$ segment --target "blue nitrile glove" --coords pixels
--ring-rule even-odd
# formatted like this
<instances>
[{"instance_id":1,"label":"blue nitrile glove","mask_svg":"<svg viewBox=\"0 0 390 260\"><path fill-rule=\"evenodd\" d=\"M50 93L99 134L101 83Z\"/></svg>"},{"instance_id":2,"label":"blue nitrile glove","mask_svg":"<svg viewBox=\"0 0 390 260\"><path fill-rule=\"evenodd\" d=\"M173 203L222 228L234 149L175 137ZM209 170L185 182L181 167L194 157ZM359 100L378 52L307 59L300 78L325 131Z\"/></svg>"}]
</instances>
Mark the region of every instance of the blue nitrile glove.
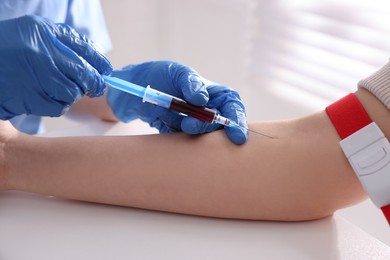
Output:
<instances>
[{"instance_id":1,"label":"blue nitrile glove","mask_svg":"<svg viewBox=\"0 0 390 260\"><path fill-rule=\"evenodd\" d=\"M228 118L240 124L245 128L240 129L236 128L226 128L226 132L229 138L236 144L242 144L247 140L248 136L245 109L238 93L230 88L209 81L204 79L195 71L191 68L176 62L168 61L154 61L135 65L130 65L120 70L116 70L110 75L145 87L149 85L153 88L158 90L183 99L195 105L208 107L214 109L223 116ZM137 118L149 123L151 126L156 128L162 133L181 131L191 134L196 134L210 132L221 128L221 125L206 123L190 117L184 117L173 111L147 103L143 103L141 98L131 95L109 87L107 98L108 102L117 118L122 121L127 122Z\"/></svg>"},{"instance_id":2,"label":"blue nitrile glove","mask_svg":"<svg viewBox=\"0 0 390 260\"><path fill-rule=\"evenodd\" d=\"M36 16L24 16L19 18L1 21L0 26L0 119L5 120L21 114L32 114L42 116L58 116L64 113L68 107L84 95L91 97L100 96L105 92L105 84L100 74L108 74L113 70L110 62L96 50L92 42L65 24L56 24L47 19Z\"/></svg>"}]
</instances>

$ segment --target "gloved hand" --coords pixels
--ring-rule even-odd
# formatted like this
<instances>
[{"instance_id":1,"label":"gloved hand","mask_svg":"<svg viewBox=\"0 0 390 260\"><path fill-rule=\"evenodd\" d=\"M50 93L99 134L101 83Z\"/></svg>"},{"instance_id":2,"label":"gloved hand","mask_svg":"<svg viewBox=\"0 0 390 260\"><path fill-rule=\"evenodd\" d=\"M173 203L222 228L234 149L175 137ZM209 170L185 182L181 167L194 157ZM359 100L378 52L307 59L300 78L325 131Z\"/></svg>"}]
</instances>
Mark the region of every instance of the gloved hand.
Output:
<instances>
[{"instance_id":1,"label":"gloved hand","mask_svg":"<svg viewBox=\"0 0 390 260\"><path fill-rule=\"evenodd\" d=\"M172 61L155 61L134 65L130 65L120 70L113 71L111 75L144 87L148 85L155 89L183 99L194 105L201 106L205 105L210 108L215 109L220 114L240 124L244 128L226 128L226 132L229 138L236 144L242 144L247 140L248 136L245 109L238 93L230 88L214 83L202 78L198 73L189 67ZM221 128L222 125L206 123L190 117L185 117L167 109L147 103L143 103L141 98L131 95L109 87L107 98L108 102L117 118L124 122L128 122L134 119L139 118L157 129L162 133L181 131L191 134L199 134L213 131Z\"/></svg>"},{"instance_id":2,"label":"gloved hand","mask_svg":"<svg viewBox=\"0 0 390 260\"><path fill-rule=\"evenodd\" d=\"M100 74L108 74L113 70L110 62L96 50L92 42L65 24L56 24L47 19L36 16L25 16L19 18L1 21L0 28L0 119L5 120L21 114L31 114L43 116L58 116L64 113L68 107L84 95L91 97L100 96L105 92L105 84Z\"/></svg>"}]
</instances>

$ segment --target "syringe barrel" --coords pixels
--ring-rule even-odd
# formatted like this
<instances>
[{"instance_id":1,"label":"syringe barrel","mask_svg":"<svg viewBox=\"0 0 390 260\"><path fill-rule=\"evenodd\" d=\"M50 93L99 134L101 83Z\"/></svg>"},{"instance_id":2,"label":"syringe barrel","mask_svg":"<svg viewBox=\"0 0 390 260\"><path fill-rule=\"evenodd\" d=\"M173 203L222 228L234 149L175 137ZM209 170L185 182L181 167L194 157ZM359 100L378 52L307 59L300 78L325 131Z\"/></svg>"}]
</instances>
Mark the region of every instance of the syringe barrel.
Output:
<instances>
[{"instance_id":1,"label":"syringe barrel","mask_svg":"<svg viewBox=\"0 0 390 260\"><path fill-rule=\"evenodd\" d=\"M102 75L104 76L102 76L106 83L110 85L112 87L125 92L142 98L145 94L145 88L143 87L132 83L121 79L119 78L108 76Z\"/></svg>"},{"instance_id":2,"label":"syringe barrel","mask_svg":"<svg viewBox=\"0 0 390 260\"><path fill-rule=\"evenodd\" d=\"M174 97L172 100L171 104L170 109L184 114L208 123L213 123L216 113L214 110L205 107L201 107L192 105L181 99Z\"/></svg>"},{"instance_id":3,"label":"syringe barrel","mask_svg":"<svg viewBox=\"0 0 390 260\"><path fill-rule=\"evenodd\" d=\"M146 87L143 98L143 102L146 102L157 105L158 106L164 107L169 109L171 104L172 100L174 97L168 94L164 93L152 88L149 86Z\"/></svg>"},{"instance_id":4,"label":"syringe barrel","mask_svg":"<svg viewBox=\"0 0 390 260\"><path fill-rule=\"evenodd\" d=\"M238 126L238 124L224 117L219 115L213 110L205 107L201 107L192 105L181 99L165 93L159 91L148 86L145 88L118 78L107 76L103 76L107 84L111 85L110 86L133 95L138 96L143 98L143 102L146 102L172 110L191 117L196 118L202 121L210 123L216 123L224 125L230 127L234 126Z\"/></svg>"},{"instance_id":5,"label":"syringe barrel","mask_svg":"<svg viewBox=\"0 0 390 260\"><path fill-rule=\"evenodd\" d=\"M192 105L181 99L159 91L152 88L148 86L145 91L144 97L143 98L143 102L146 102L154 104L158 106L161 106L169 109L200 120L209 123L213 123L217 113L213 110L205 107L196 106Z\"/></svg>"}]
</instances>

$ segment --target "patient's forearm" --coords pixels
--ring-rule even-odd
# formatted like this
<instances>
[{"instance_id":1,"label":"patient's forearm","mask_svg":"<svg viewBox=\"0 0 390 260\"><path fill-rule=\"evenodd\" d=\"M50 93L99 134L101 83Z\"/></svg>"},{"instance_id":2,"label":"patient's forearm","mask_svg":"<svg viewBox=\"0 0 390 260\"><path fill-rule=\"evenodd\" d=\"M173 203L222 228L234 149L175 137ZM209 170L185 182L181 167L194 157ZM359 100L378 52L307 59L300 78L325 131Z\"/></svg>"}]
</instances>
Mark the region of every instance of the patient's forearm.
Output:
<instances>
[{"instance_id":1,"label":"patient's forearm","mask_svg":"<svg viewBox=\"0 0 390 260\"><path fill-rule=\"evenodd\" d=\"M252 128L274 135L278 139L269 139L252 133L246 145L239 146L232 144L222 131L196 137L180 134L145 136L89 137L45 138L23 136L9 142L6 149L6 155L8 188L79 200L198 215L233 218L279 220L303 220L323 217L333 213L333 211L364 199L365 194L338 145L338 136L325 113L323 112L304 118L290 121L252 124Z\"/></svg>"}]
</instances>

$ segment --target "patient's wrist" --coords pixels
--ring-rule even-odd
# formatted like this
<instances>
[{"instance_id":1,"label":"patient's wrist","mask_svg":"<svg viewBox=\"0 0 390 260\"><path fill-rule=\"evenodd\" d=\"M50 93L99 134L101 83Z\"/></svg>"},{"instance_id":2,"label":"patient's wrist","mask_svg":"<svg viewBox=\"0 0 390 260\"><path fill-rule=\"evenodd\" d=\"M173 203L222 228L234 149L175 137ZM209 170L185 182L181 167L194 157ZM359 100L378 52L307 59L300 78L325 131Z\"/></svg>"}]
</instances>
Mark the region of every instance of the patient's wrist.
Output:
<instances>
[{"instance_id":1,"label":"patient's wrist","mask_svg":"<svg viewBox=\"0 0 390 260\"><path fill-rule=\"evenodd\" d=\"M362 80L358 83L358 87L366 89L375 96L384 104L387 109L390 109L390 62L384 65L384 66L374 73L366 78Z\"/></svg>"},{"instance_id":2,"label":"patient's wrist","mask_svg":"<svg viewBox=\"0 0 390 260\"><path fill-rule=\"evenodd\" d=\"M14 183L15 176L14 172L19 172L20 169L32 170L29 163L30 157L31 154L26 153L26 149L28 152L35 149L34 145L30 142L37 137L30 136L17 131L8 121L0 121L0 190L15 190L17 189Z\"/></svg>"},{"instance_id":3,"label":"patient's wrist","mask_svg":"<svg viewBox=\"0 0 390 260\"><path fill-rule=\"evenodd\" d=\"M1 191L6 189L6 174L5 169L6 171L5 164L5 157L4 148L4 144L0 143L0 191Z\"/></svg>"},{"instance_id":4,"label":"patient's wrist","mask_svg":"<svg viewBox=\"0 0 390 260\"><path fill-rule=\"evenodd\" d=\"M3 190L7 190L8 188L7 184L8 182L8 167L7 162L6 160L8 155L7 152L7 147L10 141L16 138L17 138L17 132L13 126L11 125L9 121L1 121L0 119L0 191Z\"/></svg>"}]
</instances>

